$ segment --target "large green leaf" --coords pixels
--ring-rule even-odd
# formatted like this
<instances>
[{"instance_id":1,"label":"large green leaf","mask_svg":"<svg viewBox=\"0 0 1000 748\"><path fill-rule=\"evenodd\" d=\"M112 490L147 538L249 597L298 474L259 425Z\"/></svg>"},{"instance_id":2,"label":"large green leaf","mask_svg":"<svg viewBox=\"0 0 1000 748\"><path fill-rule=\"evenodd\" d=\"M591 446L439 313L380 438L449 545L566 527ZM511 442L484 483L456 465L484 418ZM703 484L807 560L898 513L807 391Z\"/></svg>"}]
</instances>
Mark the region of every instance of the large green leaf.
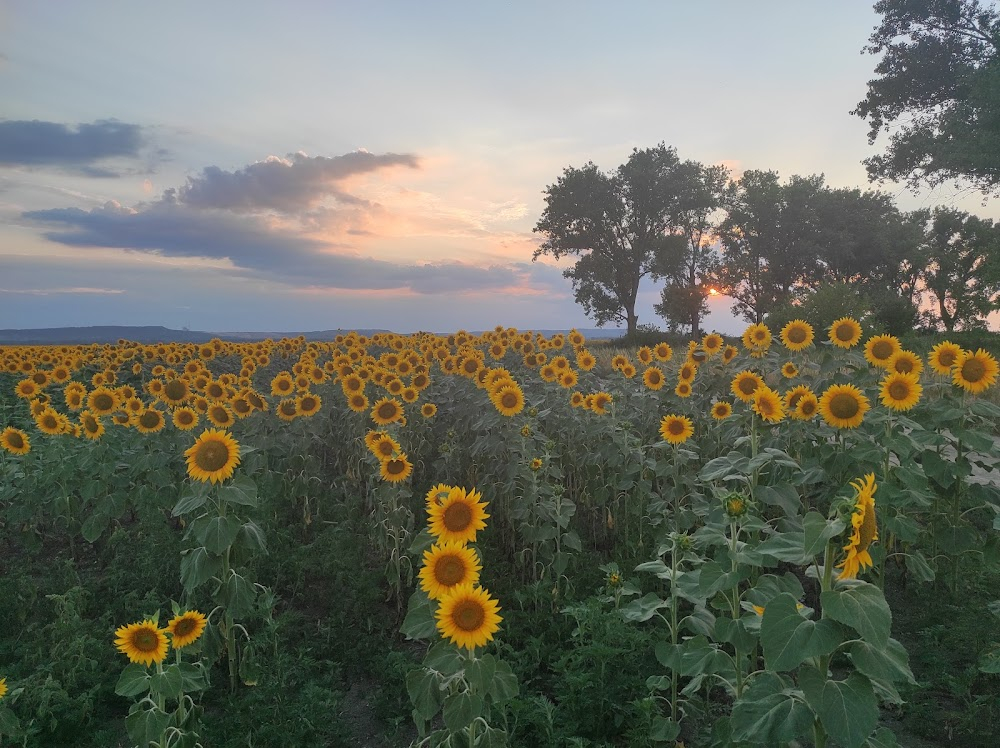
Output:
<instances>
[{"instance_id":1,"label":"large green leaf","mask_svg":"<svg viewBox=\"0 0 1000 748\"><path fill-rule=\"evenodd\" d=\"M482 714L483 700L479 695L466 692L460 692L449 696L445 699L442 712L445 725L451 733L458 733L464 729Z\"/></svg>"},{"instance_id":2,"label":"large green leaf","mask_svg":"<svg viewBox=\"0 0 1000 748\"><path fill-rule=\"evenodd\" d=\"M884 647L888 643L891 627L891 611L881 591L873 585L856 580L841 581L839 589L821 593L821 600L824 616L854 628L867 641L876 646Z\"/></svg>"},{"instance_id":3,"label":"large green leaf","mask_svg":"<svg viewBox=\"0 0 1000 748\"><path fill-rule=\"evenodd\" d=\"M868 678L858 673L851 673L845 681L828 680L813 667L804 667L799 674L799 683L807 701L819 718L827 734L843 748L861 748L876 727L878 719L878 704L872 685Z\"/></svg>"},{"instance_id":4,"label":"large green leaf","mask_svg":"<svg viewBox=\"0 0 1000 748\"><path fill-rule=\"evenodd\" d=\"M639 599L633 600L627 605L620 609L620 614L624 620L632 622L641 622L649 620L661 609L669 609L671 604L670 599L662 599L656 594L651 592Z\"/></svg>"},{"instance_id":5,"label":"large green leaf","mask_svg":"<svg viewBox=\"0 0 1000 748\"><path fill-rule=\"evenodd\" d=\"M205 548L200 547L183 552L180 565L181 580L185 590L190 592L220 572L222 567L221 559L208 553Z\"/></svg>"},{"instance_id":6,"label":"large green leaf","mask_svg":"<svg viewBox=\"0 0 1000 748\"><path fill-rule=\"evenodd\" d=\"M217 601L230 613L237 618L249 614L257 597L257 588L243 576L233 571L221 587Z\"/></svg>"},{"instance_id":7,"label":"large green leaf","mask_svg":"<svg viewBox=\"0 0 1000 748\"><path fill-rule=\"evenodd\" d=\"M240 475L236 477L230 482L219 489L219 500L229 503L256 507L258 503L257 487L255 482L248 477Z\"/></svg>"},{"instance_id":8,"label":"large green leaf","mask_svg":"<svg viewBox=\"0 0 1000 748\"><path fill-rule=\"evenodd\" d=\"M128 664L123 671L115 687L115 693L121 696L128 697L134 697L146 692L150 686L150 676L146 667L138 663Z\"/></svg>"},{"instance_id":9,"label":"large green leaf","mask_svg":"<svg viewBox=\"0 0 1000 748\"><path fill-rule=\"evenodd\" d=\"M432 637L437 633L437 628L431 601L423 590L417 590L411 596L408 603L408 609L400 630L408 639L427 639Z\"/></svg>"},{"instance_id":10,"label":"large green leaf","mask_svg":"<svg viewBox=\"0 0 1000 748\"><path fill-rule=\"evenodd\" d=\"M231 517L216 516L210 519L202 526L198 535L198 541L211 553L221 555L232 545L241 527L241 522Z\"/></svg>"},{"instance_id":11,"label":"large green leaf","mask_svg":"<svg viewBox=\"0 0 1000 748\"><path fill-rule=\"evenodd\" d=\"M806 556L814 556L823 552L829 540L843 532L846 525L844 519L840 518L831 520L814 511L809 511L803 520L804 538L804 551Z\"/></svg>"},{"instance_id":12,"label":"large green leaf","mask_svg":"<svg viewBox=\"0 0 1000 748\"><path fill-rule=\"evenodd\" d=\"M160 742L163 733L170 721L170 715L154 706L149 705L147 700L133 706L126 718L126 727L129 735L133 742L141 746L146 746L153 742Z\"/></svg>"},{"instance_id":13,"label":"large green leaf","mask_svg":"<svg viewBox=\"0 0 1000 748\"><path fill-rule=\"evenodd\" d=\"M770 601L766 607L761 623L760 636L766 664L770 670L779 671L792 670L809 658L832 653L843 640L839 626L831 620L810 621L799 614L795 600L789 593L783 593Z\"/></svg>"},{"instance_id":14,"label":"large green leaf","mask_svg":"<svg viewBox=\"0 0 1000 748\"><path fill-rule=\"evenodd\" d=\"M765 671L754 678L752 685L734 705L730 721L732 740L769 745L782 745L806 733L811 727L814 719L811 711L795 694L782 678L776 674Z\"/></svg>"},{"instance_id":15,"label":"large green leaf","mask_svg":"<svg viewBox=\"0 0 1000 748\"><path fill-rule=\"evenodd\" d=\"M438 679L435 673L420 667L409 672L406 677L406 685L408 694L416 712L426 720L431 720L441 707L441 693Z\"/></svg>"},{"instance_id":16,"label":"large green leaf","mask_svg":"<svg viewBox=\"0 0 1000 748\"><path fill-rule=\"evenodd\" d=\"M496 662L496 667L491 684L490 683L489 693L495 703L507 701L518 695L519 691L519 685L516 676L509 665L505 662L501 660Z\"/></svg>"},{"instance_id":17,"label":"large green leaf","mask_svg":"<svg viewBox=\"0 0 1000 748\"><path fill-rule=\"evenodd\" d=\"M916 682L908 664L908 656L905 649L897 640L890 638L885 646L875 646L866 642L853 642L849 647L848 651L857 670L874 681L882 681L888 683L905 682L914 686Z\"/></svg>"},{"instance_id":18,"label":"large green leaf","mask_svg":"<svg viewBox=\"0 0 1000 748\"><path fill-rule=\"evenodd\" d=\"M797 564L806 564L811 563L812 557L805 554L804 549L804 534L800 532L787 532L775 534L763 542L757 547L757 551L762 554L773 558L779 561L784 561Z\"/></svg>"},{"instance_id":19,"label":"large green leaf","mask_svg":"<svg viewBox=\"0 0 1000 748\"><path fill-rule=\"evenodd\" d=\"M183 679L181 671L177 664L174 663L163 668L161 672L154 673L151 677L150 684L150 688L151 692L163 695L168 698L176 698L182 692L183 686Z\"/></svg>"}]
</instances>

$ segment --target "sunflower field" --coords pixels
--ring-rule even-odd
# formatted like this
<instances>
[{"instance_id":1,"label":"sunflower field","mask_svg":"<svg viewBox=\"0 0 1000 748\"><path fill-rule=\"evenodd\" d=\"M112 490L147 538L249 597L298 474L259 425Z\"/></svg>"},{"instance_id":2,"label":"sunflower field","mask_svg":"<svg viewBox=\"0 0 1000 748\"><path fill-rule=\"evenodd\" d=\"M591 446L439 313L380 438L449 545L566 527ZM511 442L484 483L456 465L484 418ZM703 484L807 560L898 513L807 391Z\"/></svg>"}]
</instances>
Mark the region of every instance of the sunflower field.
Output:
<instances>
[{"instance_id":1,"label":"sunflower field","mask_svg":"<svg viewBox=\"0 0 1000 748\"><path fill-rule=\"evenodd\" d=\"M43 746L733 746L890 747L900 745L992 745L1000 729L1000 486L995 356L943 340L920 353L844 317L821 331L798 319L775 331L759 323L729 341L718 334L619 350L588 342L577 332L549 337L502 326L482 334L344 334L329 343L293 338L242 343L6 347L0 356L0 745Z\"/></svg>"}]
</instances>

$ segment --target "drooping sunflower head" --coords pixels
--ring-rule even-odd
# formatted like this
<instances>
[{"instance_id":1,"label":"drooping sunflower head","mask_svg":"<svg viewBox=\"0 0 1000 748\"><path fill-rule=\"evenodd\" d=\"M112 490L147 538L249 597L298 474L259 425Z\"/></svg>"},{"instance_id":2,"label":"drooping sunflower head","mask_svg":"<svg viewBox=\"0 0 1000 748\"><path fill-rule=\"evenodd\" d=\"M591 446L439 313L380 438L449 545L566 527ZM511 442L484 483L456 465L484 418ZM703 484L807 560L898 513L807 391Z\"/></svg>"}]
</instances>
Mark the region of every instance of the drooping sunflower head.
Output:
<instances>
[{"instance_id":1,"label":"drooping sunflower head","mask_svg":"<svg viewBox=\"0 0 1000 748\"><path fill-rule=\"evenodd\" d=\"M776 392L765 385L758 388L754 393L752 401L752 408L765 422L772 423L776 423L782 421L785 415L782 406L781 396Z\"/></svg>"},{"instance_id":2,"label":"drooping sunflower head","mask_svg":"<svg viewBox=\"0 0 1000 748\"><path fill-rule=\"evenodd\" d=\"M890 371L881 381L880 390L880 398L883 405L897 411L907 411L916 405L922 395L922 387L916 374Z\"/></svg>"},{"instance_id":3,"label":"drooping sunflower head","mask_svg":"<svg viewBox=\"0 0 1000 748\"><path fill-rule=\"evenodd\" d=\"M928 363L935 372L942 375L951 376L953 367L963 352L962 347L948 341L944 341L934 346L928 355Z\"/></svg>"},{"instance_id":4,"label":"drooping sunflower head","mask_svg":"<svg viewBox=\"0 0 1000 748\"><path fill-rule=\"evenodd\" d=\"M796 319L786 324L781 330L780 335L783 344L789 351L801 351L808 347L812 344L814 337L814 332L812 326L808 323L800 319Z\"/></svg>"},{"instance_id":5,"label":"drooping sunflower head","mask_svg":"<svg viewBox=\"0 0 1000 748\"><path fill-rule=\"evenodd\" d=\"M238 442L228 433L222 430L208 429L200 435L193 446L185 451L188 472L192 479L207 482L217 483L231 477L240 460L240 448Z\"/></svg>"},{"instance_id":6,"label":"drooping sunflower head","mask_svg":"<svg viewBox=\"0 0 1000 748\"><path fill-rule=\"evenodd\" d=\"M884 334L873 336L866 341L864 355L867 361L874 366L884 369L888 368L893 357L901 351L901 346L898 339L893 336Z\"/></svg>"},{"instance_id":7,"label":"drooping sunflower head","mask_svg":"<svg viewBox=\"0 0 1000 748\"><path fill-rule=\"evenodd\" d=\"M846 556L838 567L842 570L837 577L843 579L856 578L860 570L872 566L873 562L869 552L870 545L878 539L874 495L877 489L873 472L851 483L856 492L852 503L851 514L850 536L844 548Z\"/></svg>"},{"instance_id":8,"label":"drooping sunflower head","mask_svg":"<svg viewBox=\"0 0 1000 748\"><path fill-rule=\"evenodd\" d=\"M485 520L490 516L485 511L487 503L481 501L482 495L474 490L467 491L459 487L452 487L447 497L437 504L428 506L429 520L429 532L442 541L453 541L462 543L475 542L477 532L485 528Z\"/></svg>"},{"instance_id":9,"label":"drooping sunflower head","mask_svg":"<svg viewBox=\"0 0 1000 748\"><path fill-rule=\"evenodd\" d=\"M718 421L724 420L730 417L732 413L732 405L726 401L717 401L712 406L711 412L712 418Z\"/></svg>"},{"instance_id":10,"label":"drooping sunflower head","mask_svg":"<svg viewBox=\"0 0 1000 748\"><path fill-rule=\"evenodd\" d=\"M745 403L751 402L754 393L763 383L762 378L754 372L749 370L745 370L738 373L733 379L731 383L731 390L735 396Z\"/></svg>"},{"instance_id":11,"label":"drooping sunflower head","mask_svg":"<svg viewBox=\"0 0 1000 748\"><path fill-rule=\"evenodd\" d=\"M483 646L493 639L503 617L497 614L500 609L497 601L492 598L487 590L468 584L457 586L445 594L440 600L436 615L437 628L441 634L457 646L471 650L478 646Z\"/></svg>"},{"instance_id":12,"label":"drooping sunflower head","mask_svg":"<svg viewBox=\"0 0 1000 748\"><path fill-rule=\"evenodd\" d=\"M831 343L836 346L845 349L850 349L858 343L862 335L862 329L860 324L852 318L848 317L843 317L832 323L828 331L828 336Z\"/></svg>"},{"instance_id":13,"label":"drooping sunflower head","mask_svg":"<svg viewBox=\"0 0 1000 748\"><path fill-rule=\"evenodd\" d=\"M694 431L693 424L690 418L683 416L671 414L662 417L659 428L659 432L663 440L671 444L676 445L682 444L690 438Z\"/></svg>"},{"instance_id":14,"label":"drooping sunflower head","mask_svg":"<svg viewBox=\"0 0 1000 748\"><path fill-rule=\"evenodd\" d=\"M130 662L148 666L155 663L162 663L166 657L168 648L168 643L165 629L160 629L154 620L147 619L139 623L133 623L117 628L115 643L116 648L127 656Z\"/></svg>"},{"instance_id":15,"label":"drooping sunflower head","mask_svg":"<svg viewBox=\"0 0 1000 748\"><path fill-rule=\"evenodd\" d=\"M861 424L865 414L869 408L869 401L859 388L852 385L831 385L823 394L819 400L819 410L821 415L826 423L836 428L855 428Z\"/></svg>"},{"instance_id":16,"label":"drooping sunflower head","mask_svg":"<svg viewBox=\"0 0 1000 748\"><path fill-rule=\"evenodd\" d=\"M998 373L998 362L990 353L980 348L974 353L970 351L963 351L956 361L953 372L953 383L968 392L975 394L983 392L996 382Z\"/></svg>"},{"instance_id":17,"label":"drooping sunflower head","mask_svg":"<svg viewBox=\"0 0 1000 748\"><path fill-rule=\"evenodd\" d=\"M199 639L207 626L207 617L200 612L193 610L176 616L168 623L166 631L171 635L171 641L174 648L179 649L189 646Z\"/></svg>"},{"instance_id":18,"label":"drooping sunflower head","mask_svg":"<svg viewBox=\"0 0 1000 748\"><path fill-rule=\"evenodd\" d=\"M298 416L296 397L289 397L280 400L276 407L275 412L279 419L288 422L292 421Z\"/></svg>"},{"instance_id":19,"label":"drooping sunflower head","mask_svg":"<svg viewBox=\"0 0 1000 748\"><path fill-rule=\"evenodd\" d=\"M427 593L430 599L437 600L456 587L464 584L477 585L482 566L476 551L462 543L447 541L435 544L423 554L423 566L419 574L421 588Z\"/></svg>"}]
</instances>

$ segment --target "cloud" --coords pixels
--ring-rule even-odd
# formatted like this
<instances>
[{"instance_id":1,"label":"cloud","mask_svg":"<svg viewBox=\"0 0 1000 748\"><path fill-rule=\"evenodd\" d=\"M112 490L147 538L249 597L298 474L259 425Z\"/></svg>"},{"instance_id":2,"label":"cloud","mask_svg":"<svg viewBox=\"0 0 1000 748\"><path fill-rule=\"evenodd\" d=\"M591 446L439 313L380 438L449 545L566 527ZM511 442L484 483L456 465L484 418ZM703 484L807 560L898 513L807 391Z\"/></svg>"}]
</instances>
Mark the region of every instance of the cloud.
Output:
<instances>
[{"instance_id":1,"label":"cloud","mask_svg":"<svg viewBox=\"0 0 1000 748\"><path fill-rule=\"evenodd\" d=\"M78 124L74 127L59 123L36 120L0 120L0 165L87 167L91 163L108 158L121 157L136 158L145 143L143 129L138 125L106 120ZM91 176L115 176L114 172L98 168Z\"/></svg>"},{"instance_id":2,"label":"cloud","mask_svg":"<svg viewBox=\"0 0 1000 748\"><path fill-rule=\"evenodd\" d=\"M339 188L337 184L352 176L395 166L418 168L418 160L414 155L389 153L378 155L365 151L356 151L335 157L309 156L302 153L289 154L286 158L271 157L232 172L213 166L205 167L198 176L189 178L184 186L164 193L165 199L202 209L218 209L236 212L253 212L263 210L274 210L287 213L297 213L329 197L345 205L368 205L368 201L356 197Z\"/></svg>"},{"instance_id":3,"label":"cloud","mask_svg":"<svg viewBox=\"0 0 1000 748\"><path fill-rule=\"evenodd\" d=\"M454 260L410 265L336 253L334 245L275 227L266 216L247 216L218 211L195 210L176 202L159 201L130 209L113 201L94 209L63 208L25 212L23 218L49 228L42 233L49 240L71 247L114 248L171 257L226 259L232 264L234 274L275 281L301 288L370 290L407 289L418 294L443 294L520 288L543 279L542 266L525 263L482 267ZM543 285L551 283L551 277L545 277Z\"/></svg>"},{"instance_id":4,"label":"cloud","mask_svg":"<svg viewBox=\"0 0 1000 748\"><path fill-rule=\"evenodd\" d=\"M69 294L102 295L117 295L126 293L125 289L112 289L85 287L58 287L56 288L14 289L0 288L0 293L36 296L61 295Z\"/></svg>"}]
</instances>

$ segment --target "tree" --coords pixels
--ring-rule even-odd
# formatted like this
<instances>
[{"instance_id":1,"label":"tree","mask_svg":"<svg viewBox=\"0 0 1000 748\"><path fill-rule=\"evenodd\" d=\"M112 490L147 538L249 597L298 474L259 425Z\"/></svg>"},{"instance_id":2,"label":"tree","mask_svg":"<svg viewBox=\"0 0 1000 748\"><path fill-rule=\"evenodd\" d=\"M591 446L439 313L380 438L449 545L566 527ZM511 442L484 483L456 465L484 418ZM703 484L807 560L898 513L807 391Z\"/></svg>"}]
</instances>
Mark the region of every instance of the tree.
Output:
<instances>
[{"instance_id":1,"label":"tree","mask_svg":"<svg viewBox=\"0 0 1000 748\"><path fill-rule=\"evenodd\" d=\"M673 234L679 201L677 171L680 163L675 150L662 144L643 150L634 149L627 162L611 173L602 173L591 161L581 168L567 167L557 183L546 188L546 207L534 230L545 235L545 241L534 251L533 260L544 254L558 259L572 254L579 257L574 266L562 273L572 281L576 300L600 327L610 322L625 322L629 333L635 333L638 319L635 309L640 280L655 273L673 272L682 254L682 240Z\"/></svg>"},{"instance_id":2,"label":"tree","mask_svg":"<svg viewBox=\"0 0 1000 748\"><path fill-rule=\"evenodd\" d=\"M750 170L726 187L723 205L728 214L718 228L724 254L716 277L721 290L734 299L733 311L751 322L761 322L770 311L788 300L797 287L816 285L821 273L818 257L817 195L823 188L823 177L818 175L808 177L794 176L784 185L780 183L778 173L771 171Z\"/></svg>"},{"instance_id":3,"label":"tree","mask_svg":"<svg viewBox=\"0 0 1000 748\"><path fill-rule=\"evenodd\" d=\"M667 279L661 293L661 302L654 306L654 311L674 326L678 324L690 326L692 338L699 338L701 321L707 311L706 299L718 262L718 254L714 247L713 218L721 206L729 172L724 166L707 166L695 161L684 161L676 171L679 187L677 212L675 216L676 234L684 239L683 253L678 264L657 274Z\"/></svg>"},{"instance_id":4,"label":"tree","mask_svg":"<svg viewBox=\"0 0 1000 748\"><path fill-rule=\"evenodd\" d=\"M881 133L890 137L885 153L865 160L870 179L906 180L914 188L924 181L933 186L952 179L964 178L984 192L994 192L1000 185L1000 15L995 7L983 7L979 0L880 0L874 8L883 17L864 50L873 54L885 53L875 70L880 77L868 82L868 94L852 113L870 122L869 142L873 144Z\"/></svg>"},{"instance_id":5,"label":"tree","mask_svg":"<svg viewBox=\"0 0 1000 748\"><path fill-rule=\"evenodd\" d=\"M1000 226L958 210L937 208L927 228L925 248L927 264L922 274L922 280L934 303L935 313L929 318L950 333L957 328L965 329L985 326L985 316L998 308L997 300L1000 295L1000 280L996 271L996 265L1000 256Z\"/></svg>"}]
</instances>

